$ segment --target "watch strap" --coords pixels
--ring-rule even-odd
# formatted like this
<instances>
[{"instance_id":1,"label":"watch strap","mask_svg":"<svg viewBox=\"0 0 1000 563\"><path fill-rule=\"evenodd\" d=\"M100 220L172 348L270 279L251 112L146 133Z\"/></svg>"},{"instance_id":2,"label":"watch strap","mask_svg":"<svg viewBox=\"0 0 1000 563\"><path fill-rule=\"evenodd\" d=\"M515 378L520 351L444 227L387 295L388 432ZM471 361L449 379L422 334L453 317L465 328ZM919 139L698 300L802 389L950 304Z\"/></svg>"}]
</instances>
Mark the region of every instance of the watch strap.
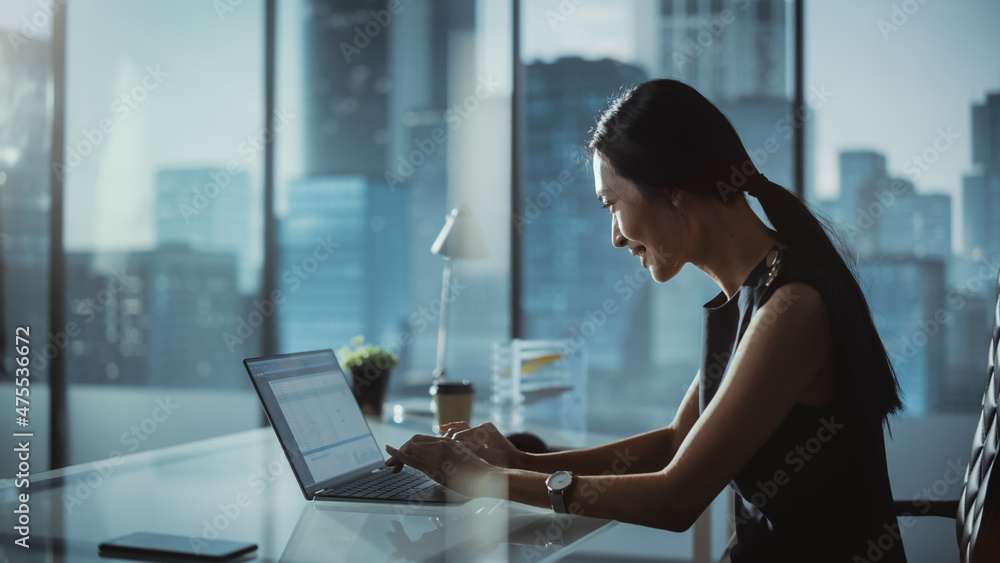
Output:
<instances>
[{"instance_id":1,"label":"watch strap","mask_svg":"<svg viewBox=\"0 0 1000 563\"><path fill-rule=\"evenodd\" d=\"M549 495L551 507L556 513L567 514L568 510L566 503L566 491L571 487L574 482L574 475L568 471L560 471L552 475L554 476L560 474L569 477L569 483L559 488L553 488L548 479L546 481L546 485Z\"/></svg>"},{"instance_id":2,"label":"watch strap","mask_svg":"<svg viewBox=\"0 0 1000 563\"><path fill-rule=\"evenodd\" d=\"M564 514L568 512L566 507L565 498L565 489L558 491L549 491L550 502L553 510L557 513Z\"/></svg>"}]
</instances>

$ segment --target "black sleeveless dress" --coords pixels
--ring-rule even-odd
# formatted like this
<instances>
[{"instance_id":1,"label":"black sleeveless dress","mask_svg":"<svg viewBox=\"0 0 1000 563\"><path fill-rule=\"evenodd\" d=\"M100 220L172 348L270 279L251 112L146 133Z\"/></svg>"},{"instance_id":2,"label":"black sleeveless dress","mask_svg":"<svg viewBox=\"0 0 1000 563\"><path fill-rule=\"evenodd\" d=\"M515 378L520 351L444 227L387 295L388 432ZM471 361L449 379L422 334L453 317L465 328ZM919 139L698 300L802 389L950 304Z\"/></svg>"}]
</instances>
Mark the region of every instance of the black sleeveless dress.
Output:
<instances>
[{"instance_id":1,"label":"black sleeveless dress","mask_svg":"<svg viewBox=\"0 0 1000 563\"><path fill-rule=\"evenodd\" d=\"M840 392L836 405L821 409L797 404L771 437L729 485L735 491L735 525L738 544L731 553L733 563L758 562L861 562L900 563L905 561L887 473L881 420L872 420L861 406L864 378L847 372L867 365L863 358L845 361L845 346L851 346L851 315L858 304L843 302L846 298L809 255L793 246L777 252L780 260L773 269L764 258L729 301L722 292L704 305L703 350L699 386L700 412L704 411L726 376L728 363L752 318L779 286L796 280L816 288L827 305L834 334Z\"/></svg>"}]
</instances>

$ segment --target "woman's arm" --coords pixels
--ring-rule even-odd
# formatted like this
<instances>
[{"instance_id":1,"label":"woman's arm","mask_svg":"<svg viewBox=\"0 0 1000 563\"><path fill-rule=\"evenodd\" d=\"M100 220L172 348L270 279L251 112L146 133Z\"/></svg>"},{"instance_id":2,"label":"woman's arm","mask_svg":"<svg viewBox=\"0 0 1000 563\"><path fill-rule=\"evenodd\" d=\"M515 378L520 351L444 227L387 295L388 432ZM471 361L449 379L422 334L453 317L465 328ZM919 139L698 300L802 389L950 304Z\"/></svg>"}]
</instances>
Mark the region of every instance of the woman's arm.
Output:
<instances>
[{"instance_id":1,"label":"woman's arm","mask_svg":"<svg viewBox=\"0 0 1000 563\"><path fill-rule=\"evenodd\" d=\"M577 474L621 474L654 472L666 467L698 416L698 376L696 375L685 396L673 420L669 426L599 446L552 453L534 454L520 451L503 436L490 422L471 428L464 422L443 424L440 429L445 435L467 446L492 465L506 468L548 473L563 470L571 471ZM416 436L410 441L434 441L434 437ZM399 465L391 457L387 465Z\"/></svg>"},{"instance_id":2,"label":"woman's arm","mask_svg":"<svg viewBox=\"0 0 1000 563\"><path fill-rule=\"evenodd\" d=\"M826 308L817 290L805 284L796 282L780 287L754 317L738 347L728 373L712 401L684 436L666 467L650 473L578 475L565 496L569 512L678 531L687 530L726 484L744 467L780 425L821 370L832 362L832 337ZM399 450L387 448L395 461L412 465L467 494L483 496L505 496L511 500L542 507L551 506L544 482L550 472L499 468L483 461L472 449L452 439L436 439L432 441L409 442Z\"/></svg>"},{"instance_id":3,"label":"woman's arm","mask_svg":"<svg viewBox=\"0 0 1000 563\"><path fill-rule=\"evenodd\" d=\"M792 283L781 287L755 316L737 350L727 376L713 399L682 441L675 456L664 469L651 473L628 475L584 475L577 477L568 492L566 503L572 513L607 518L677 531L686 530L725 486L744 467L784 420L823 367L832 361L832 339L826 307L817 291L804 283ZM550 507L544 473L510 470L506 474L509 499L541 507Z\"/></svg>"},{"instance_id":4,"label":"woman's arm","mask_svg":"<svg viewBox=\"0 0 1000 563\"><path fill-rule=\"evenodd\" d=\"M542 454L520 453L510 468L545 473L566 470L579 475L595 475L645 473L658 471L666 467L698 417L698 376L695 376L671 424L666 427L595 447Z\"/></svg>"}]
</instances>

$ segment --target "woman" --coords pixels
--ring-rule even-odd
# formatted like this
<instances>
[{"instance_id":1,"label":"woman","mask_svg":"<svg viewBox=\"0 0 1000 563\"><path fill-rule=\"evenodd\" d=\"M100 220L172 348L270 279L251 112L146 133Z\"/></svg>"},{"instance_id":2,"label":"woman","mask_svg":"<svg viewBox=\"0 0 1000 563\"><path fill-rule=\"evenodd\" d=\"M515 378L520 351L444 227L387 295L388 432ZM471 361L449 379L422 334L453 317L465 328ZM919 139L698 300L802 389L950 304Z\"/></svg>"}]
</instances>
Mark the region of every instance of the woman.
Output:
<instances>
[{"instance_id":1,"label":"woman","mask_svg":"<svg viewBox=\"0 0 1000 563\"><path fill-rule=\"evenodd\" d=\"M820 224L796 196L758 174L732 125L708 100L683 83L666 79L646 82L623 94L603 115L589 143L598 197L611 214L612 243L636 256L658 282L665 283L689 262L716 280L722 291L704 306L702 363L671 425L597 448L531 455L517 450L491 425L452 424L442 428L446 437L416 436L399 449L387 448L393 468L411 465L454 488L473 495L502 496L528 504L677 531L687 530L727 483L735 492L737 543L731 561L904 561L886 468L882 425L901 408L898 384L860 288ZM746 196L757 198L775 230L764 224L750 208Z\"/></svg>"}]
</instances>

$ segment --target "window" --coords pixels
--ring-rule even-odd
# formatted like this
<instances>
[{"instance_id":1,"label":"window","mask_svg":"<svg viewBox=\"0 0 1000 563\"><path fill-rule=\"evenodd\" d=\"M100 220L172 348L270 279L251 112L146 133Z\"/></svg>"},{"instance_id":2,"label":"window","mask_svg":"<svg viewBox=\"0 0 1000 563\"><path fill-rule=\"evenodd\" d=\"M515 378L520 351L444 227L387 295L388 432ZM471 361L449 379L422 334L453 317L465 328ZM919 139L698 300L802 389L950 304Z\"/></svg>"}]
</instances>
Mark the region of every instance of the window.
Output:
<instances>
[{"instance_id":1,"label":"window","mask_svg":"<svg viewBox=\"0 0 1000 563\"><path fill-rule=\"evenodd\" d=\"M654 77L673 77L694 85L730 117L761 170L781 185L792 186L792 136L804 122L809 139L806 196L844 229L912 414L977 410L1000 246L997 226L1000 95L994 49L931 39L975 22L965 33L993 37L983 25L998 15L990 4L978 11L922 5L905 18L859 1L837 10L818 4L808 13L806 112L797 116L790 104L790 2L561 2L553 0L521 2L521 96L513 97L511 2L444 0L404 4L395 13L362 0L278 3L276 105L264 116L264 1L249 1L224 12L197 0L167 4L103 0L67 11L66 107L62 173L66 197L61 242L65 251L66 320L79 329L59 351L68 361L71 464L254 427L259 414L239 359L264 353L261 327L274 322L279 352L341 347L358 333L401 354L390 388L393 399L424 401L435 359L443 261L429 252L450 208L465 204L483 234L487 259L456 261L446 366L451 377L472 380L486 403L492 345L510 337L512 306L520 313L522 338L580 338L589 349L589 428L623 435L667 424L698 367L700 308L719 288L699 272L688 268L666 286L654 285L628 254L611 246L607 216L594 201L592 175L582 150L596 116L622 87ZM0 18L7 40L0 48L0 239L4 373L14 368L10 337L17 326L30 325L40 345L61 340L66 327L49 327L50 164L51 23L34 2L22 1ZM264 139L275 139L274 200L264 201ZM36 395L37 405L46 401L44 348L35 348ZM519 199L511 204L511 147L519 150ZM259 295L266 274L285 295L279 304ZM277 216L275 239L265 246L262 230L265 209ZM519 139L510 134L514 99L525 119ZM172 405L186 417L155 421L151 414ZM264 246L274 249L274 272L263 272ZM933 62L942 74L925 72L911 57ZM519 301L511 302L511 272L518 272ZM511 254L511 228L520 246Z\"/></svg>"},{"instance_id":2,"label":"window","mask_svg":"<svg viewBox=\"0 0 1000 563\"><path fill-rule=\"evenodd\" d=\"M557 3L525 3L522 19L527 123L522 151L522 193L520 230L523 333L529 339L575 338L586 344L589 360L589 421L592 429L622 434L645 431L668 424L698 369L702 313L700 305L718 293L718 286L702 273L687 268L667 285L658 285L627 251L612 247L609 216L594 199L593 175L583 150L597 116L622 88L656 77L672 77L688 82L720 106L738 129L748 149L777 145L778 151L750 151L769 178L788 187L791 181L791 141L780 128L780 120L790 112L790 97L787 93L785 26L791 23L782 11L782 19L762 25L753 16L753 2L742 10L734 4L734 19L714 33L706 31L712 18L706 9L700 18L643 12L644 3L592 2L579 7L554 29L544 25L546 11L558 9ZM633 41L593 42L592 37L632 37ZM608 299L614 303L612 315L605 313L602 306ZM622 417L624 411L642 415Z\"/></svg>"},{"instance_id":3,"label":"window","mask_svg":"<svg viewBox=\"0 0 1000 563\"><path fill-rule=\"evenodd\" d=\"M445 365L449 378L472 380L483 404L488 401L490 360L493 343L509 338L509 252L511 39L511 5L507 2L452 0L404 3L376 9L368 1L312 0L301 3L280 3L278 45L278 104L299 117L277 142L278 287L288 295L278 309L280 350L285 352L346 346L356 334L401 354L389 384L393 401L412 394L416 408L426 408L435 361L442 300L442 258L429 251L451 208L465 205L484 238L486 259L455 259L450 303L448 352Z\"/></svg>"},{"instance_id":4,"label":"window","mask_svg":"<svg viewBox=\"0 0 1000 563\"><path fill-rule=\"evenodd\" d=\"M283 125L283 113L263 124L263 3L251 0L226 13L205 2L138 3L122 0L104 0L83 6L70 5L67 15L66 131L64 165L65 198L66 316L80 331L67 348L66 379L69 384L70 464L90 461L238 431L258 425L259 417L240 359L260 354L257 292L261 277L262 137Z\"/></svg>"},{"instance_id":5,"label":"window","mask_svg":"<svg viewBox=\"0 0 1000 563\"><path fill-rule=\"evenodd\" d=\"M1000 82L996 74L1000 45L989 27L1000 18L998 7L990 3L962 6L918 5L916 12L895 14L881 6L857 1L833 5L809 4L807 15L806 91L812 111L809 124L815 131L813 186L808 191L816 204L838 223L851 251L859 258L861 283L869 298L876 323L902 384L907 415L918 416L945 411L979 411L1000 260L1000 242L995 221L1000 181L997 170L1000 129ZM959 39L971 36L983 38L974 45ZM927 72L928 65L937 66L942 72Z\"/></svg>"}]
</instances>

